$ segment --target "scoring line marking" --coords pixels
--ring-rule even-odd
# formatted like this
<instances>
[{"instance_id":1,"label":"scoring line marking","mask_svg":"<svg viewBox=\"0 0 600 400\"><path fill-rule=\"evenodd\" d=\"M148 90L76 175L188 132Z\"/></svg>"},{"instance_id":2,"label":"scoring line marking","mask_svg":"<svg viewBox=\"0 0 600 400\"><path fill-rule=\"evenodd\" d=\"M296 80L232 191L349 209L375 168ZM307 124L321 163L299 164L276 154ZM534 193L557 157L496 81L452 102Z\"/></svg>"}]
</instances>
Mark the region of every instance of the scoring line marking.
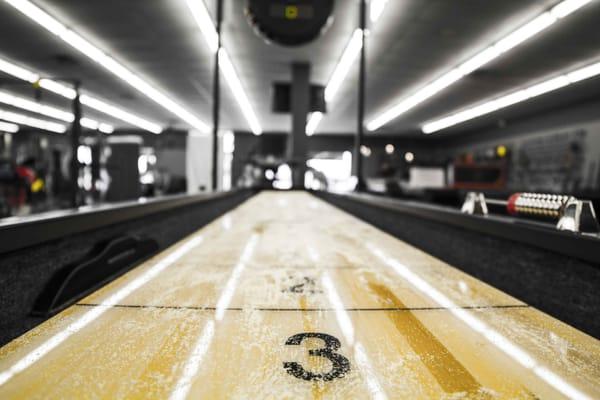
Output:
<instances>
[{"instance_id":1,"label":"scoring line marking","mask_svg":"<svg viewBox=\"0 0 600 400\"><path fill-rule=\"evenodd\" d=\"M227 307L226 311L268 311L277 312L328 312L337 311L333 308L281 308L259 307ZM218 307L184 306L172 306L150 305L120 304L116 304L111 306L117 308L164 309L211 311L215 311ZM393 307L389 308L347 308L343 310L351 312L358 311L424 311L447 310L451 308L439 307ZM524 304L511 304L507 305L494 305L468 306L456 307L456 309L500 309L523 308L528 308L531 306ZM88 307L92 307L101 306L101 304L89 303L76 303L75 306Z\"/></svg>"}]
</instances>

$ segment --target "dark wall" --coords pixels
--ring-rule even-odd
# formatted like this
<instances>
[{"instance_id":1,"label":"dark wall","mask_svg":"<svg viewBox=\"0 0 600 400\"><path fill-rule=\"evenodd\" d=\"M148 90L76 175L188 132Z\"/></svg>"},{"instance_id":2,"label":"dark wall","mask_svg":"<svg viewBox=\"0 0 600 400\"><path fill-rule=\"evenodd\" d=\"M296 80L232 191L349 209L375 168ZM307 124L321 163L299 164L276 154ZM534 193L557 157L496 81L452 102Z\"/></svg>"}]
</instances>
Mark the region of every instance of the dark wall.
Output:
<instances>
[{"instance_id":1,"label":"dark wall","mask_svg":"<svg viewBox=\"0 0 600 400\"><path fill-rule=\"evenodd\" d=\"M498 145L503 144L509 149L507 190L516 191L524 190L569 193L600 193L600 113L600 101L593 100L566 107L543 111L535 115L502 121L486 127L461 131L451 131L431 136L432 156L439 160L447 160L465 153L481 154L491 151Z\"/></svg>"}]
</instances>

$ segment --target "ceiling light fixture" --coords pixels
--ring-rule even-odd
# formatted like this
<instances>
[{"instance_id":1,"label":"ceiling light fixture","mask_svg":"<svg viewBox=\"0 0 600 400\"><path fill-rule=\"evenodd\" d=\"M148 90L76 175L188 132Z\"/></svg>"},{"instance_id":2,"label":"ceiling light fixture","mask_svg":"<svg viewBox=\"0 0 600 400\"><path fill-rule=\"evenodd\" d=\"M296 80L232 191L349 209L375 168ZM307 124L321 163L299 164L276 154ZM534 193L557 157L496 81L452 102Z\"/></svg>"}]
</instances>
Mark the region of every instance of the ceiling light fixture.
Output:
<instances>
[{"instance_id":1,"label":"ceiling light fixture","mask_svg":"<svg viewBox=\"0 0 600 400\"><path fill-rule=\"evenodd\" d=\"M223 47L219 48L219 37L212 18L203 0L186 0L186 3L203 35L204 38L210 50L213 54L219 51L219 67L224 76L227 83L233 93L236 100L243 114L253 133L256 135L262 134L262 129L254 111L228 54Z\"/></svg>"},{"instance_id":2,"label":"ceiling light fixture","mask_svg":"<svg viewBox=\"0 0 600 400\"><path fill-rule=\"evenodd\" d=\"M447 87L506 52L524 42L552 25L558 20L565 17L593 0L565 0L512 32L503 38L466 61L460 64L439 78L381 113L367 123L368 131L374 131L393 120L424 101L432 97Z\"/></svg>"},{"instance_id":3,"label":"ceiling light fixture","mask_svg":"<svg viewBox=\"0 0 600 400\"><path fill-rule=\"evenodd\" d=\"M342 83L348 74L350 69L357 57L359 55L363 45L363 33L361 29L356 29L353 33L343 52L341 57L332 74L325 88L324 98L327 103L331 102L334 99L340 88ZM323 117L323 113L319 112L312 112L306 126L305 131L308 136L312 136L315 132L319 124Z\"/></svg>"},{"instance_id":4,"label":"ceiling light fixture","mask_svg":"<svg viewBox=\"0 0 600 400\"><path fill-rule=\"evenodd\" d=\"M490 113L515 104L567 86L585 79L600 75L600 62L598 62L544 81L520 90L515 91L509 94L483 103L466 109L442 118L426 123L422 127L423 133L429 134L461 123Z\"/></svg>"},{"instance_id":5,"label":"ceiling light fixture","mask_svg":"<svg viewBox=\"0 0 600 400\"><path fill-rule=\"evenodd\" d=\"M22 80L32 83L37 83L40 87L66 98L72 100L76 97L76 91L72 88L50 79L44 78L40 79L40 75L0 58L0 71ZM98 111L133 125L157 134L162 132L162 127L158 125L128 112L120 108L106 103L98 99L88 95L82 94L79 99L83 104Z\"/></svg>"},{"instance_id":6,"label":"ceiling light fixture","mask_svg":"<svg viewBox=\"0 0 600 400\"><path fill-rule=\"evenodd\" d=\"M0 103L1 103L32 112L40 114L66 122L73 122L74 118L72 113L61 110L57 108L45 105L20 97L16 96L4 91L0 91Z\"/></svg>"},{"instance_id":7,"label":"ceiling light fixture","mask_svg":"<svg viewBox=\"0 0 600 400\"><path fill-rule=\"evenodd\" d=\"M11 94L11 93L0 91L0 103L8 105L28 111L40 114L66 122L72 123L74 119L74 115L72 113L50 106L42 104L17 96ZM80 122L82 126L90 129L102 131L104 133L112 133L115 129L110 125L105 123L101 123L88 118L81 118Z\"/></svg>"},{"instance_id":8,"label":"ceiling light fixture","mask_svg":"<svg viewBox=\"0 0 600 400\"><path fill-rule=\"evenodd\" d=\"M331 102L337 93L343 81L346 77L352 65L360 53L363 45L363 33L361 29L356 29L353 33L328 83L325 90L325 102ZM371 23L377 22L386 6L389 0L371 0L369 4L369 16ZM312 136L315 132L324 115L320 112L315 112L310 115L305 131L308 136Z\"/></svg>"},{"instance_id":9,"label":"ceiling light fixture","mask_svg":"<svg viewBox=\"0 0 600 400\"><path fill-rule=\"evenodd\" d=\"M369 16L372 23L375 23L379 19L382 14L385 7L388 1L389 0L371 0L370 3L369 12Z\"/></svg>"},{"instance_id":10,"label":"ceiling light fixture","mask_svg":"<svg viewBox=\"0 0 600 400\"><path fill-rule=\"evenodd\" d=\"M114 127L108 124L102 123L100 123L94 120L85 117L80 119L80 122L81 126L89 129L96 130L100 131L100 132L109 134L114 132Z\"/></svg>"},{"instance_id":11,"label":"ceiling light fixture","mask_svg":"<svg viewBox=\"0 0 600 400\"><path fill-rule=\"evenodd\" d=\"M4 0L8 3L28 17L98 64L155 102L180 118L196 129L203 131L209 131L209 126L196 116L150 84L96 47L79 35L62 24L28 0Z\"/></svg>"},{"instance_id":12,"label":"ceiling light fixture","mask_svg":"<svg viewBox=\"0 0 600 400\"><path fill-rule=\"evenodd\" d=\"M311 113L305 130L307 136L312 136L315 132L318 125L323 117L323 113L321 112L315 112Z\"/></svg>"},{"instance_id":13,"label":"ceiling light fixture","mask_svg":"<svg viewBox=\"0 0 600 400\"><path fill-rule=\"evenodd\" d=\"M325 98L326 102L331 102L338 92L342 82L346 77L354 61L361 51L363 43L362 39L363 37L363 33L361 29L356 29L353 33L350 40L347 45L325 89Z\"/></svg>"},{"instance_id":14,"label":"ceiling light fixture","mask_svg":"<svg viewBox=\"0 0 600 400\"><path fill-rule=\"evenodd\" d=\"M111 105L89 95L82 94L80 97L80 103L98 111L139 127L153 133L158 134L162 132L162 127L137 116L115 106Z\"/></svg>"},{"instance_id":15,"label":"ceiling light fixture","mask_svg":"<svg viewBox=\"0 0 600 400\"><path fill-rule=\"evenodd\" d=\"M66 130L66 126L62 124L52 122L35 118L29 117L25 115L3 110L0 110L0 119L8 121L16 124L28 126L45 130L58 133L64 133Z\"/></svg>"},{"instance_id":16,"label":"ceiling light fixture","mask_svg":"<svg viewBox=\"0 0 600 400\"><path fill-rule=\"evenodd\" d=\"M262 129L260 125L248 98L236 73L232 63L225 49L221 48L219 51L219 66L226 79L225 79L234 95L235 98L254 135L262 135Z\"/></svg>"},{"instance_id":17,"label":"ceiling light fixture","mask_svg":"<svg viewBox=\"0 0 600 400\"><path fill-rule=\"evenodd\" d=\"M0 122L0 132L15 133L17 133L19 130L19 126L15 124L3 122Z\"/></svg>"}]
</instances>

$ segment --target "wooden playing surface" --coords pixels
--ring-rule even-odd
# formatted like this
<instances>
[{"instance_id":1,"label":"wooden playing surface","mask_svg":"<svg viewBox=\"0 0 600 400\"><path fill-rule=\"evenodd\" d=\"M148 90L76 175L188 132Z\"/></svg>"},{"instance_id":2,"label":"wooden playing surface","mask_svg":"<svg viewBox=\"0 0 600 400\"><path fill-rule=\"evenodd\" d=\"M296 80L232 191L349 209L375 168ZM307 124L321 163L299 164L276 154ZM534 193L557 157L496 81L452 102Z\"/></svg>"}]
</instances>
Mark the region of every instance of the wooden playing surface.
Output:
<instances>
[{"instance_id":1,"label":"wooden playing surface","mask_svg":"<svg viewBox=\"0 0 600 400\"><path fill-rule=\"evenodd\" d=\"M506 398L515 399L600 398L600 342L483 283L304 192L262 193L51 319L0 349L0 399L138 398L177 399L369 399L483 399Z\"/></svg>"}]
</instances>

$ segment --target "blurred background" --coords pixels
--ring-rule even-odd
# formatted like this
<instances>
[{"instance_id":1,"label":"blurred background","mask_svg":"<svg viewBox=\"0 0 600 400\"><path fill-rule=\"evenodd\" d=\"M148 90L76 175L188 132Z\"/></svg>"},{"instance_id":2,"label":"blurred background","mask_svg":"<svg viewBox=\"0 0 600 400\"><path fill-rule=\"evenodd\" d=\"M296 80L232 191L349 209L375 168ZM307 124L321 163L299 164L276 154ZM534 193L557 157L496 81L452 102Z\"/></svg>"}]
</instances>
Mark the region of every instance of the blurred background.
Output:
<instances>
[{"instance_id":1,"label":"blurred background","mask_svg":"<svg viewBox=\"0 0 600 400\"><path fill-rule=\"evenodd\" d=\"M286 189L297 188L342 192L356 190L459 207L468 190L502 198L519 191L565 194L597 201L600 196L600 43L600 4L596 1L517 0L481 1L410 0L366 2L365 30L361 29L360 0L332 1L332 13L314 41L290 47L279 46L248 13L249 1L225 1L219 19L217 1L117 0L88 1L66 0L37 0L33 2L0 0L0 217L11 217L79 206L89 206L177 194L190 194L236 188ZM299 135L295 127L289 87L296 81L293 65L306 66L311 93L306 130ZM215 78L215 31L221 29L220 71ZM221 88L215 121L214 79ZM360 48L364 49L364 76L360 74ZM297 170L304 176L301 183L293 180ZM45 19L39 10L55 18L54 22ZM299 141L291 151L291 141L300 135Z\"/></svg>"}]
</instances>

